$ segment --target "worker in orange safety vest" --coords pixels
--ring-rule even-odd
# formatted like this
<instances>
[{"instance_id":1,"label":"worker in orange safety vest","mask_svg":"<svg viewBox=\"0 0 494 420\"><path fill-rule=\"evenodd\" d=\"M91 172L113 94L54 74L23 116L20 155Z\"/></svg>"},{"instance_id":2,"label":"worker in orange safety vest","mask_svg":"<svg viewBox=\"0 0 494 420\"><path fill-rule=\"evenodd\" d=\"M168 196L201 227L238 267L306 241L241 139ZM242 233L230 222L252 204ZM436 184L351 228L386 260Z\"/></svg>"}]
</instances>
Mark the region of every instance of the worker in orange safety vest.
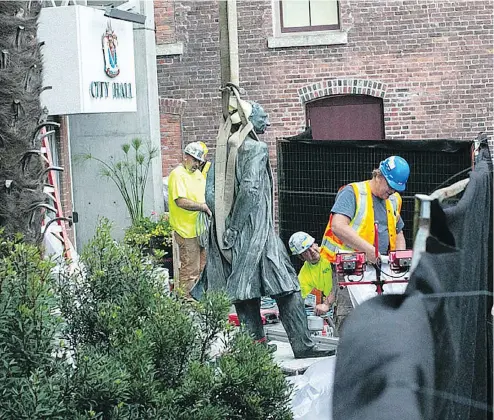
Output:
<instances>
[{"instance_id":1,"label":"worker in orange safety vest","mask_svg":"<svg viewBox=\"0 0 494 420\"><path fill-rule=\"evenodd\" d=\"M334 264L337 253L343 251L364 251L368 262L375 263L381 254L387 254L389 250L406 249L406 243L403 231L404 224L400 215L402 200L399 192L405 191L410 172L410 168L406 160L398 156L391 156L380 162L379 168L373 170L372 179L361 182L352 183L341 188L337 195L321 245L321 257ZM374 223L378 223L378 254L374 247ZM345 310L337 297L337 304L343 312L337 313L337 325L338 315L346 316ZM348 310L351 304L344 302ZM349 293L345 290L342 297ZM334 285L338 279L333 279Z\"/></svg>"}]
</instances>

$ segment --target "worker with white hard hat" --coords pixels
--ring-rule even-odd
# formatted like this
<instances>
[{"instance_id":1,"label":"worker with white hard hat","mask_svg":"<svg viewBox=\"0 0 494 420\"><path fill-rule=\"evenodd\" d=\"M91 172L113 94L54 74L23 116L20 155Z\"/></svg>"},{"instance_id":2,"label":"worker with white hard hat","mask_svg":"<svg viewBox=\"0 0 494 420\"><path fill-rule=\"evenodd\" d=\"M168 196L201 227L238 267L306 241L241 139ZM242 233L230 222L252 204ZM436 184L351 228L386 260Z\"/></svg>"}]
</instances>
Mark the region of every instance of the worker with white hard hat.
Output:
<instances>
[{"instance_id":1,"label":"worker with white hard hat","mask_svg":"<svg viewBox=\"0 0 494 420\"><path fill-rule=\"evenodd\" d=\"M174 272L174 282L188 294L197 280L204 266L206 257L204 248L200 246L196 229L199 213L203 212L211 216L210 210L205 202L205 192L206 182L205 178L199 169L200 164L204 162L205 151L203 146L198 142L192 142L185 147L182 163L170 173L168 181L168 200L171 226L174 232L173 260L178 262L178 272Z\"/></svg>"},{"instance_id":2,"label":"worker with white hard hat","mask_svg":"<svg viewBox=\"0 0 494 420\"><path fill-rule=\"evenodd\" d=\"M332 270L331 263L327 260L321 258L319 247L312 236L305 232L300 231L293 234L289 240L289 247L292 255L297 255L304 263L298 275L302 297L305 298L315 289L321 292L323 296L323 301L315 305L315 315L324 315L330 310L331 306L335 300L335 295L332 282Z\"/></svg>"},{"instance_id":3,"label":"worker with white hard hat","mask_svg":"<svg viewBox=\"0 0 494 420\"><path fill-rule=\"evenodd\" d=\"M365 252L368 263L376 263L381 254L386 256L389 251L406 249L406 243L403 231L404 224L401 215L402 198L399 193L404 191L410 174L410 169L406 160L399 156L391 156L380 162L379 167L373 170L371 179L361 182L352 183L341 188L336 197L325 232L321 247L321 257L332 263L336 262L336 253L358 251ZM337 292L337 312L336 322L337 329L352 307L346 288ZM376 222L378 226L378 250L374 248ZM339 280L334 278L334 284Z\"/></svg>"}]
</instances>

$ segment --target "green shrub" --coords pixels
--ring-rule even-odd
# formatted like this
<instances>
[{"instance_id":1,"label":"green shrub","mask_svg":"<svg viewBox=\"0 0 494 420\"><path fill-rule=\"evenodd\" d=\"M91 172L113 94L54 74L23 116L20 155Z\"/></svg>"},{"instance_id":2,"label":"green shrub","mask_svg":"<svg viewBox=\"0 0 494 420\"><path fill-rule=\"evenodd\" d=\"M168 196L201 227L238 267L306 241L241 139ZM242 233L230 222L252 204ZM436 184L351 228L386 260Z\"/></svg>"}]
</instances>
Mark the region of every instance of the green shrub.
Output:
<instances>
[{"instance_id":1,"label":"green shrub","mask_svg":"<svg viewBox=\"0 0 494 420\"><path fill-rule=\"evenodd\" d=\"M153 248L166 247L172 247L172 230L169 219L169 213L164 213L160 215L154 214L149 217L144 217L138 220L129 227L125 232L124 241L129 245L145 250Z\"/></svg>"},{"instance_id":2,"label":"green shrub","mask_svg":"<svg viewBox=\"0 0 494 420\"><path fill-rule=\"evenodd\" d=\"M241 332L234 333L226 321L230 303L224 294L205 295L201 302L192 302L163 293L163 285L156 269L134 248L115 242L111 237L111 225L103 219L94 238L82 252L78 270L68 266L59 271L55 280L51 274L52 264L41 259L38 250L19 243L4 242L0 247L0 255L7 255L0 264L0 380L0 419L92 419L159 420L290 419L289 396L291 389L266 348ZM221 339L225 348L219 353L211 348L221 348Z\"/></svg>"},{"instance_id":3,"label":"green shrub","mask_svg":"<svg viewBox=\"0 0 494 420\"><path fill-rule=\"evenodd\" d=\"M60 345L60 337L63 321L59 314L56 297L53 292L51 273L53 264L43 260L37 247L21 243L23 239L19 237L13 241L0 239L0 413L0 419L65 419L67 411L64 401L66 368L66 356Z\"/></svg>"}]
</instances>

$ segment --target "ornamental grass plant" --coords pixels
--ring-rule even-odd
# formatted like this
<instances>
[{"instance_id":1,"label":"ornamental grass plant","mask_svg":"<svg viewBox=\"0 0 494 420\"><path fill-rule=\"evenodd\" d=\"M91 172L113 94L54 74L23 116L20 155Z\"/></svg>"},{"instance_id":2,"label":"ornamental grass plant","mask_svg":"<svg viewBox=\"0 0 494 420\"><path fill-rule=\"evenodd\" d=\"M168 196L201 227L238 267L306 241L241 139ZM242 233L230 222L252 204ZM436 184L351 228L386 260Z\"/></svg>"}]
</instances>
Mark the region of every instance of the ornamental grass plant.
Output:
<instances>
[{"instance_id":1,"label":"ornamental grass plant","mask_svg":"<svg viewBox=\"0 0 494 420\"><path fill-rule=\"evenodd\" d=\"M160 152L158 147L154 147L149 143L144 143L140 138L134 138L130 143L126 143L121 146L123 152L123 156L120 160L113 157L106 161L95 156L89 153L79 155L77 158L83 161L93 160L99 164L101 176L110 180L115 184L121 195L127 208L132 224L134 224L144 218L144 196L152 161L159 156Z\"/></svg>"}]
</instances>

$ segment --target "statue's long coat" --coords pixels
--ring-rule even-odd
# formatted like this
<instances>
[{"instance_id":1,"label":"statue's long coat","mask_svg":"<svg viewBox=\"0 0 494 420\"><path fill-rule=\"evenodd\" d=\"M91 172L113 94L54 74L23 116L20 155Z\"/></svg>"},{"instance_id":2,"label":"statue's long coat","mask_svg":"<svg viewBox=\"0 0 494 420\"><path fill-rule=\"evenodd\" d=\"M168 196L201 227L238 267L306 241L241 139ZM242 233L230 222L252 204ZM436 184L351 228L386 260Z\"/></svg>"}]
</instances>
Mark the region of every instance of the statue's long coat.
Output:
<instances>
[{"instance_id":1,"label":"statue's long coat","mask_svg":"<svg viewBox=\"0 0 494 420\"><path fill-rule=\"evenodd\" d=\"M232 260L231 264L225 259L218 247L214 214L215 192L215 169L213 164L208 174L206 186L206 202L213 214L207 249L207 263L198 283L192 292L193 297L199 298L204 290L225 290L233 302L268 296L273 296L300 290L296 273L281 239L274 233L272 200L273 184L269 163L268 146L264 143L247 136L238 151L235 170L235 189L233 206L226 220L226 228L233 228L240 231L232 248Z\"/></svg>"}]
</instances>

